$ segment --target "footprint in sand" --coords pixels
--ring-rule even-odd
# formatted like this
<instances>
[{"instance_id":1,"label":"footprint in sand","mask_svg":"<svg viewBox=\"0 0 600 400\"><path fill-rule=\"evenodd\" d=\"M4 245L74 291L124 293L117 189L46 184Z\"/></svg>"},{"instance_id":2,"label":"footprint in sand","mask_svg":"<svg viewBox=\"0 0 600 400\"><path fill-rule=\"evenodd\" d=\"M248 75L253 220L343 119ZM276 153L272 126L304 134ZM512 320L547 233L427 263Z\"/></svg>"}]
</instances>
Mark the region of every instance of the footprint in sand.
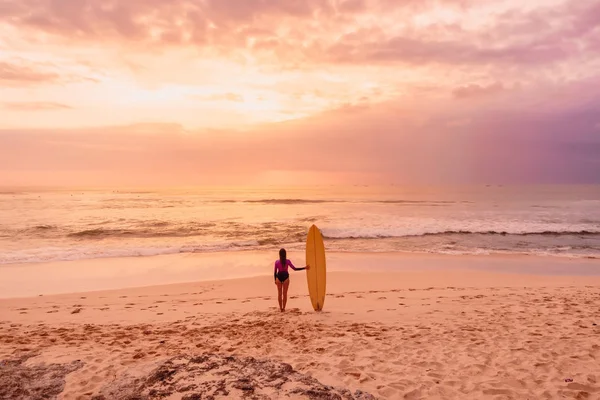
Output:
<instances>
[{"instance_id":1,"label":"footprint in sand","mask_svg":"<svg viewBox=\"0 0 600 400\"><path fill-rule=\"evenodd\" d=\"M81 312L82 310L82 308L76 308L70 313L73 314L77 314Z\"/></svg>"},{"instance_id":2,"label":"footprint in sand","mask_svg":"<svg viewBox=\"0 0 600 400\"><path fill-rule=\"evenodd\" d=\"M59 311L57 310L50 310L52 311L47 311L47 313L56 313Z\"/></svg>"},{"instance_id":3,"label":"footprint in sand","mask_svg":"<svg viewBox=\"0 0 600 400\"><path fill-rule=\"evenodd\" d=\"M118 298L126 298L129 296L121 296Z\"/></svg>"}]
</instances>

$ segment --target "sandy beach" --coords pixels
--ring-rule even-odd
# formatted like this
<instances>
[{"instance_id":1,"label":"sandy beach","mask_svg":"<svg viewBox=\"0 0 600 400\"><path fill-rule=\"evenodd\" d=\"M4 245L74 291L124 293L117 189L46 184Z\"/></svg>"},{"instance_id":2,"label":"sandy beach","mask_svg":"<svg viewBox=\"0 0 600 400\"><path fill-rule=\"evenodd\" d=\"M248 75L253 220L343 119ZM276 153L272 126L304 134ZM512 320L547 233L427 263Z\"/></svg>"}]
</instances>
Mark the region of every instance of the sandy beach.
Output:
<instances>
[{"instance_id":1,"label":"sandy beach","mask_svg":"<svg viewBox=\"0 0 600 400\"><path fill-rule=\"evenodd\" d=\"M375 400L493 400L600 399L600 0L389 1L385 0L0 0L0 357L0 400Z\"/></svg>"},{"instance_id":2,"label":"sandy beach","mask_svg":"<svg viewBox=\"0 0 600 400\"><path fill-rule=\"evenodd\" d=\"M347 270L333 268L328 277L328 292L324 311L316 314L309 304L304 273L293 273L287 312L278 312L272 278L264 272L259 276L66 294L0 299L0 360L0 398L120 399L147 398L194 399L214 398L409 399L503 399L600 398L600 340L600 277L591 274L598 267L595 260L569 260L529 257L469 257L400 255L370 255L373 270L354 268L349 261ZM145 259L93 260L105 264L159 262ZM489 266L505 266L508 271L522 265L524 273L500 273ZM81 268L81 262L73 262L68 268ZM399 270L388 269L395 259ZM579 275L564 274L572 269ZM335 255L341 259L358 257ZM539 274L545 268L553 273Z\"/></svg>"}]
</instances>

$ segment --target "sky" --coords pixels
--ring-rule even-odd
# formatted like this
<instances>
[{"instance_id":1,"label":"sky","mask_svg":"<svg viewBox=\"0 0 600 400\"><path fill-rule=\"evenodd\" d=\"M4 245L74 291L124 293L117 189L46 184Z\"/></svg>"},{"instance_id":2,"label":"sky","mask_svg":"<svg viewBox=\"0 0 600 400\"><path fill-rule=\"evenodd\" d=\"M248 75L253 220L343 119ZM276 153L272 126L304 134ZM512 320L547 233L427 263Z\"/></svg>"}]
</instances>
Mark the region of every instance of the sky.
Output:
<instances>
[{"instance_id":1,"label":"sky","mask_svg":"<svg viewBox=\"0 0 600 400\"><path fill-rule=\"evenodd\" d=\"M600 0L489 0L243 0L0 0L0 185L138 185L362 183L367 184L600 183Z\"/></svg>"}]
</instances>

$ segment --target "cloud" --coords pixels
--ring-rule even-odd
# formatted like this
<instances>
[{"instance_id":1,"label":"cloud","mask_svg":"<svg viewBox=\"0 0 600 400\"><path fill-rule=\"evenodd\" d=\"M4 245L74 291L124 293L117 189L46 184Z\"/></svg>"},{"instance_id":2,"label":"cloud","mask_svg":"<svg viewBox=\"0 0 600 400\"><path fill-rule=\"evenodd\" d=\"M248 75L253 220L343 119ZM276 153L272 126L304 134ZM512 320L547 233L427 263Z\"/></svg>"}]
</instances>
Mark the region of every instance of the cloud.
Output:
<instances>
[{"instance_id":1,"label":"cloud","mask_svg":"<svg viewBox=\"0 0 600 400\"><path fill-rule=\"evenodd\" d=\"M352 13L363 12L367 9L367 4L366 0L344 0L339 3L338 10L342 12L348 13Z\"/></svg>"},{"instance_id":2,"label":"cloud","mask_svg":"<svg viewBox=\"0 0 600 400\"><path fill-rule=\"evenodd\" d=\"M600 40L596 24L600 11L597 0L533 0L527 4L513 0L478 2L471 0L263 0L108 0L0 0L0 30L3 36L0 70L0 85L11 88L0 94L0 119L5 126L68 126L129 124L138 121L172 121L188 128L195 126L248 128L248 123L265 123L266 131L275 128L267 123L314 115L304 122L304 134L318 128L321 134L310 139L335 147L322 125L336 119L363 124L358 116L370 115L369 129L362 127L364 136L372 130L439 140L423 130L458 136L479 128L481 139L496 129L484 115L511 115L517 108L521 127L529 123L538 133L543 122L526 122L543 114L564 115L582 108L583 103L596 104L589 79L598 76ZM37 113L35 121L23 119L16 109L61 109L50 103L77 106L66 120L61 113ZM356 125L331 126L337 132L358 132ZM103 84L93 85L83 76L94 77ZM561 89L579 81L579 90ZM248 135L264 136L262 131L249 129ZM356 139L365 148L380 146ZM596 120L580 129L589 133ZM300 128L284 125L286 132ZM393 144L385 134L382 143ZM296 143L286 143L293 148L302 148ZM388 105L396 111L385 113Z\"/></svg>"},{"instance_id":3,"label":"cloud","mask_svg":"<svg viewBox=\"0 0 600 400\"><path fill-rule=\"evenodd\" d=\"M61 110L65 110L72 109L72 107L68 105L59 103L51 102L6 102L2 104L2 108L12 111L44 111Z\"/></svg>"},{"instance_id":4,"label":"cloud","mask_svg":"<svg viewBox=\"0 0 600 400\"><path fill-rule=\"evenodd\" d=\"M55 82L59 79L59 75L57 73L46 71L42 68L30 65L26 63L13 63L2 61L0 61L0 85L5 86L24 85L44 83Z\"/></svg>"},{"instance_id":5,"label":"cloud","mask_svg":"<svg viewBox=\"0 0 600 400\"><path fill-rule=\"evenodd\" d=\"M204 96L206 95L197 96L199 95L194 95L193 97L200 100L207 101L219 101L236 102L236 103L244 101L244 97L239 94L229 92L227 93L215 94Z\"/></svg>"},{"instance_id":6,"label":"cloud","mask_svg":"<svg viewBox=\"0 0 600 400\"><path fill-rule=\"evenodd\" d=\"M21 0L12 2L0 9L0 19L11 25L24 27L55 35L69 36L76 40L99 40L108 37L117 37L131 41L148 40L177 43L184 40L194 43L202 43L210 33L209 29L216 30L224 34L229 30L229 25L250 23L260 18L286 16L298 18L310 17L314 12L331 10L330 2L326 0L249 0L242 2L235 0L174 0L168 3L158 0L116 0L111 3L85 0L63 0L59 3L49 0ZM228 28L222 29L225 24Z\"/></svg>"},{"instance_id":7,"label":"cloud","mask_svg":"<svg viewBox=\"0 0 600 400\"><path fill-rule=\"evenodd\" d=\"M71 42L95 42L105 46L112 42L134 46L136 51L150 50L148 44L159 46L193 46L213 54L241 53L246 56L259 57L262 62L291 60L295 62L359 64L364 63L426 65L430 64L467 65L497 64L512 65L546 65L580 54L582 46L594 39L592 33L600 13L597 3L587 0L571 0L557 6L537 7L530 11L521 11L517 7L501 14L489 11L482 16L486 23L472 29L458 19L445 23L431 17L438 11L474 9L482 7L479 2L456 0L394 2L387 0L245 0L175 0L167 2L159 0L115 0L111 2L76 0L17 0L11 1L0 10L0 21L25 33L40 32ZM429 23L416 23L416 18L424 18Z\"/></svg>"},{"instance_id":8,"label":"cloud","mask_svg":"<svg viewBox=\"0 0 600 400\"><path fill-rule=\"evenodd\" d=\"M454 65L474 65L489 64L500 65L504 64L525 65L529 64L533 65L546 64L562 60L568 57L571 50L559 43L547 43L501 44L481 45L466 42L460 39L433 40L403 36L397 36L382 40L361 42L352 44L341 42L335 44L326 51L326 56L329 61L340 63L400 63L416 65L430 64L434 63Z\"/></svg>"},{"instance_id":9,"label":"cloud","mask_svg":"<svg viewBox=\"0 0 600 400\"><path fill-rule=\"evenodd\" d=\"M471 125L472 121L470 118L461 118L459 119L454 119L447 122L446 125L449 127L465 127Z\"/></svg>"},{"instance_id":10,"label":"cloud","mask_svg":"<svg viewBox=\"0 0 600 400\"><path fill-rule=\"evenodd\" d=\"M504 87L502 83L497 82L489 85L482 85L474 84L458 87L454 89L452 93L456 98L461 99L476 97L486 96L494 94L503 91Z\"/></svg>"},{"instance_id":11,"label":"cloud","mask_svg":"<svg viewBox=\"0 0 600 400\"><path fill-rule=\"evenodd\" d=\"M35 179L35 171L60 171L55 181L44 184L90 184L98 182L117 184L149 184L166 185L250 183L257 177L282 168L282 156L291 179L298 171L319 171L328 176L339 174L377 177L378 182L411 183L600 183L600 139L593 128L600 112L600 96L573 109L559 108L538 103L538 109L520 107L519 91L511 108L482 109L470 107L446 109L437 103L419 105L420 122L410 118L415 112L406 106L402 108L393 102L365 107L343 107L329 114L275 124L265 124L248 131L189 131L176 124L141 124L130 126L72 130L0 131L0 174ZM569 90L563 88L560 96L549 96L550 90L539 94L554 104L570 96L579 97L584 90L574 84ZM79 176L85 171L89 171L89 180ZM595 92L595 86L588 82L588 91Z\"/></svg>"}]
</instances>

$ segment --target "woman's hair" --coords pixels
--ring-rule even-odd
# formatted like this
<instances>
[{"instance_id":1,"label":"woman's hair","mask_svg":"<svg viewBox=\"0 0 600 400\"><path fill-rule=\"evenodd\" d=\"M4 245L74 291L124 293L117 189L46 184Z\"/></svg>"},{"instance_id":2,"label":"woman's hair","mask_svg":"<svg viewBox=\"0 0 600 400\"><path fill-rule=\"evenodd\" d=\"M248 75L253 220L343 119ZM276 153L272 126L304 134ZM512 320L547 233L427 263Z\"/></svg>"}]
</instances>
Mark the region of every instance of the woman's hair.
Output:
<instances>
[{"instance_id":1,"label":"woman's hair","mask_svg":"<svg viewBox=\"0 0 600 400\"><path fill-rule=\"evenodd\" d=\"M286 250L282 248L281 250L280 248L279 254L281 265L284 266L286 265Z\"/></svg>"}]
</instances>

